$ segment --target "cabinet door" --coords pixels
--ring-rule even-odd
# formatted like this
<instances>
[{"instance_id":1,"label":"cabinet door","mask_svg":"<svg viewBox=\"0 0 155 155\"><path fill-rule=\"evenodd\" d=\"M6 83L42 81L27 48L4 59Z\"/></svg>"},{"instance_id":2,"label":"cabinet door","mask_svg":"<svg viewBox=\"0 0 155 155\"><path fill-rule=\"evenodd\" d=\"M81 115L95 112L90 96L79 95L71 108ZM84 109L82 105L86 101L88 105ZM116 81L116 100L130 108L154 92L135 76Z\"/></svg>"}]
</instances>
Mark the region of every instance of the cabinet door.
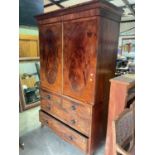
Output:
<instances>
[{"instance_id":1,"label":"cabinet door","mask_svg":"<svg viewBox=\"0 0 155 155\"><path fill-rule=\"evenodd\" d=\"M63 76L64 74L63 81L63 94L74 98L82 101L90 103L93 102L95 78L96 64L96 55L97 33L97 19L90 19L92 20L73 21L65 22L63 28L64 26L64 48L63 57L64 69Z\"/></svg>"},{"instance_id":2,"label":"cabinet door","mask_svg":"<svg viewBox=\"0 0 155 155\"><path fill-rule=\"evenodd\" d=\"M61 93L62 87L62 24L60 23L56 23L58 24L47 25L41 26L40 29L40 53L41 71L41 87L44 88L45 88L52 92Z\"/></svg>"}]
</instances>

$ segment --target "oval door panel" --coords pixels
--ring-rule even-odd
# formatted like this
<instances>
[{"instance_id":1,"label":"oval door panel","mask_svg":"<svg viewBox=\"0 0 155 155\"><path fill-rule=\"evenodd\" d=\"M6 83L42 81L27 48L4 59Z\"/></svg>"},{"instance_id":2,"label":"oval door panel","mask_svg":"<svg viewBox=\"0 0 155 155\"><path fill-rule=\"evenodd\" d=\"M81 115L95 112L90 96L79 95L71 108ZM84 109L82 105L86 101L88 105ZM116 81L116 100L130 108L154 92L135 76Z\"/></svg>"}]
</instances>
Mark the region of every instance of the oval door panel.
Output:
<instances>
[{"instance_id":1,"label":"oval door panel","mask_svg":"<svg viewBox=\"0 0 155 155\"><path fill-rule=\"evenodd\" d=\"M62 89L62 77L62 61L61 57L62 53L62 26L59 22L59 24L53 24L45 26L40 28L40 48L41 54L40 52L41 70L41 86L45 87L46 88L50 91L60 93Z\"/></svg>"},{"instance_id":2,"label":"oval door panel","mask_svg":"<svg viewBox=\"0 0 155 155\"><path fill-rule=\"evenodd\" d=\"M56 36L55 36L53 31L51 30L53 29L47 29L45 32L45 34L43 34L45 41L43 55L44 59L45 58L44 62L45 72L45 76L48 82L48 83L53 84L55 82L58 70L58 54L57 41Z\"/></svg>"},{"instance_id":3,"label":"oval door panel","mask_svg":"<svg viewBox=\"0 0 155 155\"><path fill-rule=\"evenodd\" d=\"M81 97L82 101L86 101L90 102L93 95L92 93L94 88L94 79L93 75L95 75L96 63L96 46L97 34L96 25L97 21L98 20L94 19L92 20L82 21L78 21L68 22L64 23L64 84L63 93L74 98L80 99Z\"/></svg>"}]
</instances>

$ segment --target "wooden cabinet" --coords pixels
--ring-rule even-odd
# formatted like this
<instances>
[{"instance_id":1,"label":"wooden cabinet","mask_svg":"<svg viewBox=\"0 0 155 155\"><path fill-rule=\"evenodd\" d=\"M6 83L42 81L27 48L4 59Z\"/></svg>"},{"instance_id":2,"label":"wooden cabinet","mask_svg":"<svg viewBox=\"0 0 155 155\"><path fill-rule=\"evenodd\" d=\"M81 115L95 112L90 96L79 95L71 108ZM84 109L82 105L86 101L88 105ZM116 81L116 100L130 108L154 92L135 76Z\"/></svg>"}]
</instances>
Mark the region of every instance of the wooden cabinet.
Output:
<instances>
[{"instance_id":1,"label":"wooden cabinet","mask_svg":"<svg viewBox=\"0 0 155 155\"><path fill-rule=\"evenodd\" d=\"M117 52L119 29L119 24L121 17L122 11L118 8L106 2L96 0L80 5L45 14L40 15L36 17L39 27L40 52L41 68L41 102L40 121L44 124L48 126L66 141L77 146L87 154L91 155L100 145L102 141L105 141L106 135L109 88L109 79L114 77Z\"/></svg>"}]
</instances>

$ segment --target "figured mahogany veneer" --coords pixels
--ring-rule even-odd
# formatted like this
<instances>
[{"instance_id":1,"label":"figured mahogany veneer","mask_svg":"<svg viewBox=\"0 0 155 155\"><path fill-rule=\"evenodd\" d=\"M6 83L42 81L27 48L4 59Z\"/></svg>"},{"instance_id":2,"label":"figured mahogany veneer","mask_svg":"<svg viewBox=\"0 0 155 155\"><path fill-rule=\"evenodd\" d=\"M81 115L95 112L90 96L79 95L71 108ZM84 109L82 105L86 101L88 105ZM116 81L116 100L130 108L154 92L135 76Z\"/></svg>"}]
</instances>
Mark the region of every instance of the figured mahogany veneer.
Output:
<instances>
[{"instance_id":1,"label":"figured mahogany veneer","mask_svg":"<svg viewBox=\"0 0 155 155\"><path fill-rule=\"evenodd\" d=\"M86 152L87 150L88 140L89 139L84 136L71 129L70 129L66 126L52 117L50 117L46 114L44 112L40 111L40 120L42 123L42 124L46 125L50 128L56 132L54 133L56 133L66 141L74 145L79 147L81 150Z\"/></svg>"},{"instance_id":2,"label":"figured mahogany veneer","mask_svg":"<svg viewBox=\"0 0 155 155\"><path fill-rule=\"evenodd\" d=\"M91 107L84 105L86 104L81 104L77 102L72 101L64 98L65 97L60 97L56 95L49 93L46 92L42 90L41 93L41 109L45 111L50 114L66 123L66 124L79 131L87 136L89 135L91 126Z\"/></svg>"},{"instance_id":3,"label":"figured mahogany veneer","mask_svg":"<svg viewBox=\"0 0 155 155\"><path fill-rule=\"evenodd\" d=\"M97 19L95 18L96 19L91 19L83 21L69 21L64 23L64 85L63 90L64 94L88 103L93 103L94 101L93 96L94 98L94 85L96 70L96 55L97 45L96 47L98 35L97 32Z\"/></svg>"},{"instance_id":4,"label":"figured mahogany veneer","mask_svg":"<svg viewBox=\"0 0 155 155\"><path fill-rule=\"evenodd\" d=\"M106 2L97 0L49 13L40 15L36 17L39 25L40 49L41 71L41 113L40 118L41 122L47 125L65 140L75 145L83 150L87 155L92 155L99 146L105 142L106 137L109 91L110 86L109 79L114 77L116 63L119 28L119 23L121 18L122 10ZM45 116L49 120L48 125L44 119ZM71 136L75 138L67 138Z\"/></svg>"},{"instance_id":5,"label":"figured mahogany veneer","mask_svg":"<svg viewBox=\"0 0 155 155\"><path fill-rule=\"evenodd\" d=\"M57 93L61 93L62 89L61 90L62 85L61 80L62 82L62 77L61 73L62 69L62 53L61 55L62 49L62 30L61 26L63 26L59 23L55 24L52 24L44 26L40 26L39 28L40 34L39 32L40 38L40 55L41 73L41 87L45 88L49 90Z\"/></svg>"}]
</instances>

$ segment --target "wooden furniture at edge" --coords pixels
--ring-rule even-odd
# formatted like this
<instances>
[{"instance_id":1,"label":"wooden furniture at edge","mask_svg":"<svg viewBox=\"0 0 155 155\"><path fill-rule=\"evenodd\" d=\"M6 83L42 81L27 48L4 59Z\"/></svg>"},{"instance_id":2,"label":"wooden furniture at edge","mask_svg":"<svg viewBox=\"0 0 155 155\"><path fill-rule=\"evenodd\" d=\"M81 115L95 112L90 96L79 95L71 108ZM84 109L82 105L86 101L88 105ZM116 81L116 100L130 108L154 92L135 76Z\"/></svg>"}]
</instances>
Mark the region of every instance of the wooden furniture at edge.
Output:
<instances>
[{"instance_id":1,"label":"wooden furniture at edge","mask_svg":"<svg viewBox=\"0 0 155 155\"><path fill-rule=\"evenodd\" d=\"M107 113L109 90L110 86L109 79L114 77L116 63L119 28L122 11L118 8L109 3L97 0L85 3L68 8L45 14L39 15L36 17L39 27L40 51L41 75L41 104L40 119L41 123L48 126L66 141L78 147L88 155L92 155L95 151L105 139L107 122Z\"/></svg>"},{"instance_id":2,"label":"wooden furniture at edge","mask_svg":"<svg viewBox=\"0 0 155 155\"><path fill-rule=\"evenodd\" d=\"M114 155L120 154L123 155L135 155L135 151L134 134L135 127L134 118L134 107L130 107L132 108L127 108L114 120L112 124L113 130L112 128L113 136L113 144L115 153Z\"/></svg>"},{"instance_id":3,"label":"wooden furniture at edge","mask_svg":"<svg viewBox=\"0 0 155 155\"><path fill-rule=\"evenodd\" d=\"M115 155L113 143L112 127L112 123L114 119L115 120L117 116L121 114L124 110L125 108L129 108L131 103L135 100L135 80L134 75L132 75L126 74L128 75L123 75L112 79L110 80L111 84L110 89L110 97L109 102L108 123L106 141L105 151L105 155Z\"/></svg>"},{"instance_id":4,"label":"wooden furniture at edge","mask_svg":"<svg viewBox=\"0 0 155 155\"><path fill-rule=\"evenodd\" d=\"M20 34L19 37L19 57L38 57L39 55L39 40L37 35L26 35Z\"/></svg>"}]
</instances>

